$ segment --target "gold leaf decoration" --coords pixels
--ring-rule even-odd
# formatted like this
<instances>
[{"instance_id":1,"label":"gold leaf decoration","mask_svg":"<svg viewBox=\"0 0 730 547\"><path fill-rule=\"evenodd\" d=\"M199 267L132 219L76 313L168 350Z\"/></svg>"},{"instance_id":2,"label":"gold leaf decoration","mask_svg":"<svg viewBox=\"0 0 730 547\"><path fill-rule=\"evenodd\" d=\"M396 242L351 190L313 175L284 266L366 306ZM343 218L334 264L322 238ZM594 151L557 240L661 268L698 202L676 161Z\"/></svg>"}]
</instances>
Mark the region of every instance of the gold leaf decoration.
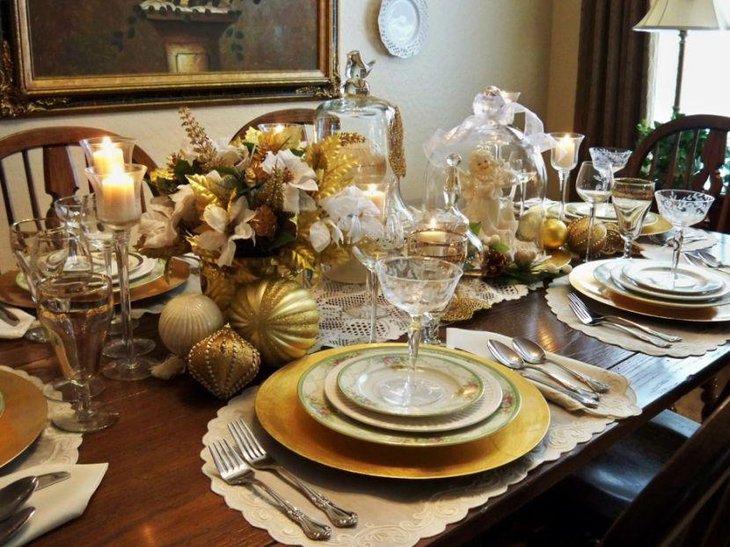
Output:
<instances>
[{"instance_id":1,"label":"gold leaf decoration","mask_svg":"<svg viewBox=\"0 0 730 547\"><path fill-rule=\"evenodd\" d=\"M319 315L316 302L308 291L293 281L264 279L243 287L237 292L229 309L229 317L231 325L236 331L252 343L259 351L265 364L272 366L279 366L301 357L315 344L319 331Z\"/></svg>"},{"instance_id":2,"label":"gold leaf decoration","mask_svg":"<svg viewBox=\"0 0 730 547\"><path fill-rule=\"evenodd\" d=\"M322 142L311 145L305 154L304 159L316 173L319 187L318 191L314 195L314 199L318 202L322 199L335 194L350 184L352 180L351 173L356 161L345 151L338 137L334 135L326 138Z\"/></svg>"},{"instance_id":3,"label":"gold leaf decoration","mask_svg":"<svg viewBox=\"0 0 730 547\"><path fill-rule=\"evenodd\" d=\"M205 170L210 170L214 168L217 156L217 152L214 144L205 131L187 107L181 107L178 112L185 130L194 150L198 155L198 159L202 164Z\"/></svg>"},{"instance_id":4,"label":"gold leaf decoration","mask_svg":"<svg viewBox=\"0 0 730 547\"><path fill-rule=\"evenodd\" d=\"M259 370L261 358L259 352L248 342L230 328L226 326L195 344L188 354L188 368L191 376L217 397L221 399L228 399L242 389L255 377Z\"/></svg>"}]
</instances>

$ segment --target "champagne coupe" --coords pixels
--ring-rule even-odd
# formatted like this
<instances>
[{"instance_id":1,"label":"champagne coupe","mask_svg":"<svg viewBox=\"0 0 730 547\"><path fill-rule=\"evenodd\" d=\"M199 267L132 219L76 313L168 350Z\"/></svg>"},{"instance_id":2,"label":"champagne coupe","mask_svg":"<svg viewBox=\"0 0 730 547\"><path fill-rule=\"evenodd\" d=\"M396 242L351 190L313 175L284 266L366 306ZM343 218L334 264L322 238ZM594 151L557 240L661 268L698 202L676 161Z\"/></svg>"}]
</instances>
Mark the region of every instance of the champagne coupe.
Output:
<instances>
[{"instance_id":1,"label":"champagne coupe","mask_svg":"<svg viewBox=\"0 0 730 547\"><path fill-rule=\"evenodd\" d=\"M351 239L353 254L357 259L367 270L366 289L370 297L370 329L369 342L374 344L377 340L377 325L378 309L377 300L379 292L378 278L375 269L376 262L382 257L394 254L400 251L404 245L403 227L396 214L389 214L389 207L387 201L388 193L372 188L380 185L369 184L365 195L378 207L380 214L373 226L363 227L362 233L355 239Z\"/></svg>"},{"instance_id":2,"label":"champagne coupe","mask_svg":"<svg viewBox=\"0 0 730 547\"><path fill-rule=\"evenodd\" d=\"M408 235L406 239L406 251L409 256L418 256L444 260L463 267L468 253L468 239L466 234L453 231L448 228L441 228L432 222L423 226L417 227L416 231ZM442 309L436 309L426 314L423 323L423 342L427 344L440 345L439 330L441 316L448 306L448 302Z\"/></svg>"},{"instance_id":3,"label":"champagne coupe","mask_svg":"<svg viewBox=\"0 0 730 547\"><path fill-rule=\"evenodd\" d=\"M102 373L111 379L131 381L142 379L150 376L150 368L155 362L136 353L132 337L131 312L131 302L129 282L129 247L131 228L139 222L142 213L141 198L142 181L146 170L145 166L136 164L124 164L121 171L113 170L105 174L100 173L96 167L89 167L85 171L94 189L98 218L104 225L113 231L113 239L119 279L119 288L123 330L122 338L125 349L124 356L110 362L102 369Z\"/></svg>"},{"instance_id":4,"label":"champagne coupe","mask_svg":"<svg viewBox=\"0 0 730 547\"><path fill-rule=\"evenodd\" d=\"M655 182L634 178L615 178L611 195L612 201L616 214L619 231L625 243L623 255L623 259L630 259L633 241L640 233L646 216L653 199L655 187Z\"/></svg>"},{"instance_id":5,"label":"champagne coupe","mask_svg":"<svg viewBox=\"0 0 730 547\"><path fill-rule=\"evenodd\" d=\"M685 228L700 222L705 218L714 200L713 196L700 192L685 190L674 190L668 189L655 192L659 213L673 225L675 232L672 266L672 283L676 284L680 282L691 282L690 278L685 280L680 279L677 269L682 249Z\"/></svg>"},{"instance_id":6,"label":"champagne coupe","mask_svg":"<svg viewBox=\"0 0 730 547\"><path fill-rule=\"evenodd\" d=\"M586 248L585 263L591 259L590 252L592 234L595 223L597 205L607 202L610 198L613 179L612 171L601 171L597 169L593 163L587 161L582 163L577 176L576 183L576 191L581 198L590 205L590 212L588 228L586 240Z\"/></svg>"},{"instance_id":7,"label":"champagne coupe","mask_svg":"<svg viewBox=\"0 0 730 547\"><path fill-rule=\"evenodd\" d=\"M379 389L385 401L398 406L424 406L434 403L443 396L443 388L435 382L418 375L417 362L422 322L426 313L445 308L453 295L457 284L462 274L462 268L455 264L442 260L420 257L391 257L379 260L376 264L377 273L386 299L395 306L410 315L411 321L408 334L409 343L409 366L405 374L399 373L383 380Z\"/></svg>"},{"instance_id":8,"label":"champagne coupe","mask_svg":"<svg viewBox=\"0 0 730 547\"><path fill-rule=\"evenodd\" d=\"M79 397L73 410L55 412L52 418L54 425L66 431L89 432L104 429L117 421L118 415L115 411L97 403L92 403L89 384L98 370L102 347L112 314L111 281L105 274L71 271L41 280L37 288L39 319L46 329L63 373L78 389Z\"/></svg>"},{"instance_id":9,"label":"champagne coupe","mask_svg":"<svg viewBox=\"0 0 730 547\"><path fill-rule=\"evenodd\" d=\"M102 259L97 261L93 264L103 264L103 270L113 281L117 273L113 267L114 257L113 231L99 219L97 211L97 198L95 194L71 196L57 200L54 204L57 210L63 208L74 212L78 217L77 221L83 238L87 244L90 251ZM102 355L114 358L123 358L126 354L126 346L124 341L120 339L106 341ZM137 355L144 355L153 351L155 347L155 342L148 338L133 336L132 341ZM115 335L121 334L123 330L122 316L114 315L108 334ZM134 318L131 322L132 330L136 327L138 323Z\"/></svg>"},{"instance_id":10,"label":"champagne coupe","mask_svg":"<svg viewBox=\"0 0 730 547\"><path fill-rule=\"evenodd\" d=\"M616 173L625 167L633 151L624 149L612 147L590 147L589 150L590 157L597 169L602 172L611 171L615 177ZM598 210L598 216L606 217L608 210L608 204L602 204L601 208L604 210Z\"/></svg>"},{"instance_id":11,"label":"champagne coupe","mask_svg":"<svg viewBox=\"0 0 730 547\"><path fill-rule=\"evenodd\" d=\"M564 212L567 195L568 181L570 173L577 165L579 148L584 136L579 133L548 133L556 142L551 151L551 165L557 171L559 179L559 194L560 198L558 219L564 220Z\"/></svg>"}]
</instances>

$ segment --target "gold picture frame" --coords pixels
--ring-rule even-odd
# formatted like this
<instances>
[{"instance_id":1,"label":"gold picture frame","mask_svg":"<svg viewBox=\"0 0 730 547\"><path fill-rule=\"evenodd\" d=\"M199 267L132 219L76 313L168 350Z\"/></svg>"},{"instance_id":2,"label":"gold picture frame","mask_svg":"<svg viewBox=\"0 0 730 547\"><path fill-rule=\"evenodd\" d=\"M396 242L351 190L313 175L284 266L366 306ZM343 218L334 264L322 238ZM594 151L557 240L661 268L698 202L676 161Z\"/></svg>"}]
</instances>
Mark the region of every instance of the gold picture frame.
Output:
<instances>
[{"instance_id":1,"label":"gold picture frame","mask_svg":"<svg viewBox=\"0 0 730 547\"><path fill-rule=\"evenodd\" d=\"M337 0L121 0L81 3L70 0L14 0L0 3L2 62L0 66L0 118L12 118L59 111L119 110L155 106L197 103L214 104L328 98L336 95L339 87L337 64Z\"/></svg>"}]
</instances>

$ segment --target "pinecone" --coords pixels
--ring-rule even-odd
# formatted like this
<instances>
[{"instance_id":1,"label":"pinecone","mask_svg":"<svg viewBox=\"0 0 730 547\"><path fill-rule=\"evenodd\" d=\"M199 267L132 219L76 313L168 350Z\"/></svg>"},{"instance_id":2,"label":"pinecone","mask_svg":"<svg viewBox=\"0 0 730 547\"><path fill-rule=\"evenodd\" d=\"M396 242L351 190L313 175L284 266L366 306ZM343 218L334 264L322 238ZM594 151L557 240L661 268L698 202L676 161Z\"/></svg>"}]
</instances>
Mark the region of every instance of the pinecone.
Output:
<instances>
[{"instance_id":1,"label":"pinecone","mask_svg":"<svg viewBox=\"0 0 730 547\"><path fill-rule=\"evenodd\" d=\"M277 217L271 208L267 205L262 205L256 209L256 216L249 222L257 237L274 237L277 227Z\"/></svg>"},{"instance_id":2,"label":"pinecone","mask_svg":"<svg viewBox=\"0 0 730 547\"><path fill-rule=\"evenodd\" d=\"M482 270L482 277L487 278L497 277L505 272L511 260L509 254L487 247L484 251L483 255Z\"/></svg>"}]
</instances>

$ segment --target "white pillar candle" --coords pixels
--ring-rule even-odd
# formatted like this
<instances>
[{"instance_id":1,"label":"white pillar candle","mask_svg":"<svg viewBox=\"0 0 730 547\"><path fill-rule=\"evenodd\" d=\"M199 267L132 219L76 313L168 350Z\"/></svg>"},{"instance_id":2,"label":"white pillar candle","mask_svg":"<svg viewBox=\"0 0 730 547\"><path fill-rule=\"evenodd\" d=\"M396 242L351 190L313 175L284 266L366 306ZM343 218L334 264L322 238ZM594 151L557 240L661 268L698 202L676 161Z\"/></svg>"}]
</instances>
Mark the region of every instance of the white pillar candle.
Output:
<instances>
[{"instance_id":1,"label":"white pillar candle","mask_svg":"<svg viewBox=\"0 0 730 547\"><path fill-rule=\"evenodd\" d=\"M554 164L556 168L570 169L574 168L576 163L576 144L572 138L566 135L559 140L556 147L556 152Z\"/></svg>"},{"instance_id":2,"label":"white pillar candle","mask_svg":"<svg viewBox=\"0 0 730 547\"><path fill-rule=\"evenodd\" d=\"M93 166L98 174L102 176L112 173L118 173L124 171L124 159L123 150L119 147L115 146L108 137L104 137L101 148L92 153L92 158Z\"/></svg>"},{"instance_id":3,"label":"white pillar candle","mask_svg":"<svg viewBox=\"0 0 730 547\"><path fill-rule=\"evenodd\" d=\"M377 189L379 187L375 184L369 184L365 192L365 196L378 208L381 213L384 211L385 203L385 192Z\"/></svg>"},{"instance_id":4,"label":"white pillar candle","mask_svg":"<svg viewBox=\"0 0 730 547\"><path fill-rule=\"evenodd\" d=\"M137 222L141 215L141 200L137 198L134 178L128 174L123 173L113 173L103 178L101 182L101 211L102 215L101 220L112 224L125 224Z\"/></svg>"},{"instance_id":5,"label":"white pillar candle","mask_svg":"<svg viewBox=\"0 0 730 547\"><path fill-rule=\"evenodd\" d=\"M443 244L447 243L449 236L448 232L442 230L438 230L426 230L419 232L416 234L419 241L423 243L434 244Z\"/></svg>"}]
</instances>

